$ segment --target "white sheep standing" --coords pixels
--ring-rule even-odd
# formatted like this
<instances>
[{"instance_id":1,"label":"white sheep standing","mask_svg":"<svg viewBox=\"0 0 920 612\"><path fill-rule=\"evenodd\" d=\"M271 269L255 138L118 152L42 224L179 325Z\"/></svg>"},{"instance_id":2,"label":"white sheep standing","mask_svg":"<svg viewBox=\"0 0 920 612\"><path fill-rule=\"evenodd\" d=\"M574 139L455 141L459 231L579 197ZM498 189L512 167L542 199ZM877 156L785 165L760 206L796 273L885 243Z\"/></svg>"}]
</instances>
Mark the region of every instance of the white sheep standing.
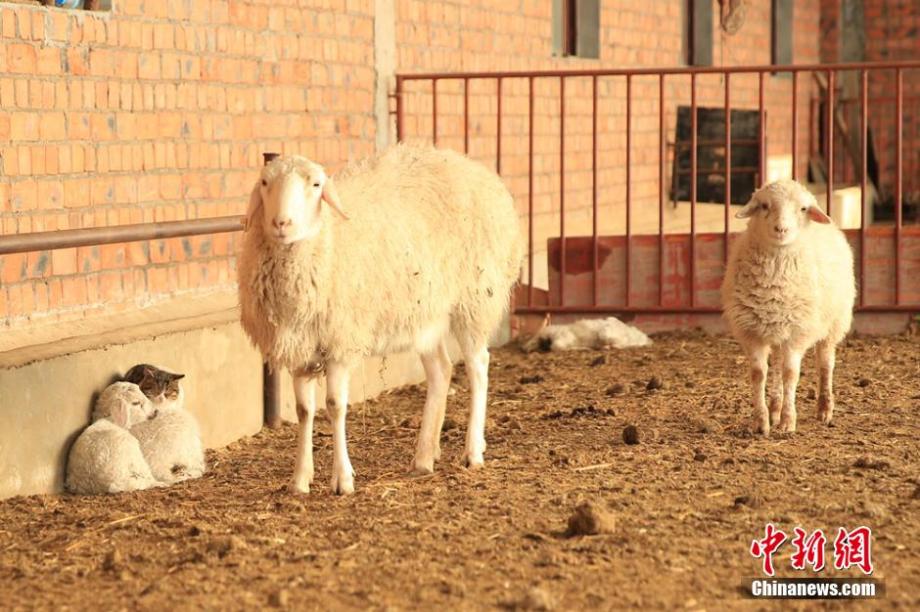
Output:
<instances>
[{"instance_id":1,"label":"white sheep standing","mask_svg":"<svg viewBox=\"0 0 920 612\"><path fill-rule=\"evenodd\" d=\"M138 385L152 403L155 413L152 418L138 423L131 428L131 433L138 439L143 453L155 478L165 483L170 484L202 476L206 469L205 458L198 424L194 416L184 409L184 391L179 381L185 376L148 364L138 364L127 371L125 379Z\"/></svg>"},{"instance_id":2,"label":"white sheep standing","mask_svg":"<svg viewBox=\"0 0 920 612\"><path fill-rule=\"evenodd\" d=\"M537 350L550 351L559 351L589 349L605 349L612 348L619 349L649 345L652 341L646 334L637 328L626 324L613 316L601 319L584 319L568 324L552 324L544 327L521 347L526 353Z\"/></svg>"},{"instance_id":3,"label":"white sheep standing","mask_svg":"<svg viewBox=\"0 0 920 612\"><path fill-rule=\"evenodd\" d=\"M312 433L315 410L314 377L325 365L327 380L327 411L333 427L333 469L331 489L339 494L353 493L353 470L347 453L345 428L350 368L364 357L413 349L420 354L427 381L427 394L413 465L416 471L429 474L441 452L439 442L452 368L446 345L448 332L458 340L470 381L471 399L464 462L468 467L482 466L489 356L487 343L502 319L524 255L519 223L510 193L496 174L457 152L397 145L383 154L349 167L332 180L320 165L299 156L281 157L264 166L251 195L244 245L238 263L242 326L272 367L286 367L292 372L301 427L292 490L306 493L313 478Z\"/></svg>"},{"instance_id":4,"label":"white sheep standing","mask_svg":"<svg viewBox=\"0 0 920 612\"><path fill-rule=\"evenodd\" d=\"M818 418L827 425L832 421L834 406L832 382L836 347L850 329L855 295L855 284L852 251L843 233L818 206L814 196L794 180L780 180L758 190L736 217L750 219L747 227L732 247L722 288L723 314L750 361L756 429L767 436L773 423L781 431L794 432L796 428L795 396L804 352L815 345L819 377ZM782 376L774 376L769 409L765 398L769 355L774 354L773 366Z\"/></svg>"},{"instance_id":5,"label":"white sheep standing","mask_svg":"<svg viewBox=\"0 0 920 612\"><path fill-rule=\"evenodd\" d=\"M128 430L132 426L147 419L152 412L152 405L137 385L125 382L117 382L107 387L97 400L93 413L94 422L81 433L71 448L68 459L65 488L73 493L84 494L97 494L141 490L160 485L151 472L137 440Z\"/></svg>"}]
</instances>

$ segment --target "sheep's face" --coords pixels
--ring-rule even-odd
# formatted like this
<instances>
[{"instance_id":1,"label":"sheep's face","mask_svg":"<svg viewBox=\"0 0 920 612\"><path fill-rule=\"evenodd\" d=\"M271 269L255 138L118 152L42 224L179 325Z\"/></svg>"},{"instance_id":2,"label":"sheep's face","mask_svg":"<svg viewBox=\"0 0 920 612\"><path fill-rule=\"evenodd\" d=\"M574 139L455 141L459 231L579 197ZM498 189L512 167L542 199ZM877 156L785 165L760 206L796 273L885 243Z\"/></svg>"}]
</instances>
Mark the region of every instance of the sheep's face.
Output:
<instances>
[{"instance_id":1,"label":"sheep's face","mask_svg":"<svg viewBox=\"0 0 920 612\"><path fill-rule=\"evenodd\" d=\"M314 237L322 227L323 217L322 203L326 202L343 217L347 218L342 211L332 180L326 175L323 167L303 157L294 156L276 159L264 167L259 180L252 191L247 225L255 225L261 220L263 233L269 241L280 244L289 244Z\"/></svg>"},{"instance_id":2,"label":"sheep's face","mask_svg":"<svg viewBox=\"0 0 920 612\"><path fill-rule=\"evenodd\" d=\"M795 242L801 230L811 222L830 223L830 218L818 207L814 195L794 180L780 180L767 185L755 192L748 204L736 214L736 218L749 218L749 230L755 233L769 244L784 246Z\"/></svg>"},{"instance_id":3,"label":"sheep's face","mask_svg":"<svg viewBox=\"0 0 920 612\"><path fill-rule=\"evenodd\" d=\"M121 427L130 428L136 424L152 417L155 413L154 407L150 401L136 384L125 382L117 382L108 386L101 394L96 403L93 417L95 421L105 417Z\"/></svg>"}]
</instances>

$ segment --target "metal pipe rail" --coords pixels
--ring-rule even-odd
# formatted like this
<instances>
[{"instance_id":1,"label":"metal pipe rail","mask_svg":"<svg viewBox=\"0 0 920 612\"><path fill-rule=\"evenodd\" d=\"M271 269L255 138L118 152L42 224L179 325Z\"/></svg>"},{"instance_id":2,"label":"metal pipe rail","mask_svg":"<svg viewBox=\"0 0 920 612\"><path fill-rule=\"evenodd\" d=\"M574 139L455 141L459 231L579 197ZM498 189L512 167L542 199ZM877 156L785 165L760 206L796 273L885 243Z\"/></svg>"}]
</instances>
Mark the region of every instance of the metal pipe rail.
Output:
<instances>
[{"instance_id":1,"label":"metal pipe rail","mask_svg":"<svg viewBox=\"0 0 920 612\"><path fill-rule=\"evenodd\" d=\"M0 255L18 253L129 242L234 232L243 230L245 217L240 215L198 219L64 230L0 236ZM281 426L281 379L279 373L271 370L267 364L263 364L263 422L271 428ZM265 164L277 157L278 153L263 153Z\"/></svg>"},{"instance_id":2,"label":"metal pipe rail","mask_svg":"<svg viewBox=\"0 0 920 612\"><path fill-rule=\"evenodd\" d=\"M95 246L107 244L191 236L235 232L243 229L244 216L225 216L211 218L149 223L40 232L0 236L0 255L87 246Z\"/></svg>"}]
</instances>

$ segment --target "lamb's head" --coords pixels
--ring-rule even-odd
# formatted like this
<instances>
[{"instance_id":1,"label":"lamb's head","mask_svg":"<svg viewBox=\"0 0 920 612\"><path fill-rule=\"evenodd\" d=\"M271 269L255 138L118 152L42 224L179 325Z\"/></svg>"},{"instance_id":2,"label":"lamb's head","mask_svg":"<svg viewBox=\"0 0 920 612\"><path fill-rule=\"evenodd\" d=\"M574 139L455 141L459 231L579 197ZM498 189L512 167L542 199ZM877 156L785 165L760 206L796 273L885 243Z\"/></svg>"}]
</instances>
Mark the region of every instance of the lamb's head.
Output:
<instances>
[{"instance_id":1,"label":"lamb's head","mask_svg":"<svg viewBox=\"0 0 920 612\"><path fill-rule=\"evenodd\" d=\"M96 402L93 413L93 421L105 418L122 427L128 428L153 416L154 408L150 401L136 384L125 382L117 382L108 386L100 395Z\"/></svg>"},{"instance_id":2,"label":"lamb's head","mask_svg":"<svg viewBox=\"0 0 920 612\"><path fill-rule=\"evenodd\" d=\"M755 192L748 203L734 216L738 218L749 218L748 231L754 233L768 244L782 246L794 243L802 229L812 222L827 224L832 221L818 206L814 195L798 182L790 179L783 179L766 185Z\"/></svg>"},{"instance_id":3,"label":"lamb's head","mask_svg":"<svg viewBox=\"0 0 920 612\"><path fill-rule=\"evenodd\" d=\"M267 240L280 244L289 244L314 237L321 229L324 217L322 203L328 204L333 210L346 219L332 180L327 176L323 167L302 156L287 156L277 158L262 168L260 179L252 190L247 217L247 228L261 228Z\"/></svg>"}]
</instances>

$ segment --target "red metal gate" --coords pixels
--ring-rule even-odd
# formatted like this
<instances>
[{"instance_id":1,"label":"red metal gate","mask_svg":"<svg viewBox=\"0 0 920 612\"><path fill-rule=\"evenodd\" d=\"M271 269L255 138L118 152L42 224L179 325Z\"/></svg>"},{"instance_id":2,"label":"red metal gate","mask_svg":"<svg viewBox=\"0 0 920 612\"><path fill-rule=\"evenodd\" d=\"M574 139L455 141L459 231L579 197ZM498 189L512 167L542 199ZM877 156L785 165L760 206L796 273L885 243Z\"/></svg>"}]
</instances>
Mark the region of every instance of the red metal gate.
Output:
<instances>
[{"instance_id":1,"label":"red metal gate","mask_svg":"<svg viewBox=\"0 0 920 612\"><path fill-rule=\"evenodd\" d=\"M784 148L791 160L791 178L800 179L815 168L813 155L821 154L828 212L833 213L836 181L856 177L852 189L859 189L859 223L846 230L857 254L858 310L879 312L920 311L920 225L904 224L904 75L919 75L920 61L786 66L762 66L616 70L566 70L406 74L396 75L395 115L397 140L426 140L443 145L449 140L473 157L489 157L497 172L509 179L502 162L521 158L526 147L527 168L518 167L516 200L526 200L528 255L523 277L527 288L516 309L518 313L719 313L718 288L731 237L733 154L732 123L732 82L742 83L734 91L758 118L759 167L747 169L756 173L756 187L768 177L768 148ZM723 143L705 141L708 146L724 147L724 200L721 205L721 227L698 227L699 86L698 80L719 79L721 92L707 88L709 102L724 113ZM668 231L665 226L669 107L688 99L690 110L689 231ZM895 130L890 172L873 193L890 192L894 208L892 224L868 223L867 137L876 98L894 103L894 126L871 126L876 131ZM610 237L599 234L606 208L616 208L617 201L599 206L599 175L621 169L619 164L605 166L598 161L598 140L612 135L598 124L599 113L616 106L623 132L615 135L623 152L622 229ZM551 163L558 174L551 214L558 215L558 230L546 231L547 277L545 291L535 286L535 252L544 247L535 234L535 159L541 166ZM567 202L567 165L587 156L578 134L567 134L567 121L590 122L590 159L583 174L590 172L590 189ZM636 210L648 217L651 200L638 209L635 199L636 172L646 188L657 164L657 229L635 232ZM535 150L535 134L546 147L539 121L551 106L553 115L547 122L558 125L552 160ZM841 116L838 89L845 78L850 88L849 108L855 108L857 129L848 128ZM657 107L657 149L649 156L649 146L637 149L633 137L654 131L648 116L650 107ZM567 222L577 211L590 209L590 228L580 236L567 235ZM566 105L586 108L589 97L591 110L574 119ZM537 87L548 82L555 88L551 96L535 94ZM920 132L911 135L910 147L920 148ZM779 120L767 126L768 106ZM920 172L914 155L907 172ZM709 226L718 223L709 204ZM913 126L919 109L909 106ZM689 92L675 93L674 89L689 84ZM526 106L526 146L522 134ZM835 152L835 147L844 147L849 156ZM478 151L471 151L471 137L476 140ZM675 136L674 157L680 144Z\"/></svg>"}]
</instances>

